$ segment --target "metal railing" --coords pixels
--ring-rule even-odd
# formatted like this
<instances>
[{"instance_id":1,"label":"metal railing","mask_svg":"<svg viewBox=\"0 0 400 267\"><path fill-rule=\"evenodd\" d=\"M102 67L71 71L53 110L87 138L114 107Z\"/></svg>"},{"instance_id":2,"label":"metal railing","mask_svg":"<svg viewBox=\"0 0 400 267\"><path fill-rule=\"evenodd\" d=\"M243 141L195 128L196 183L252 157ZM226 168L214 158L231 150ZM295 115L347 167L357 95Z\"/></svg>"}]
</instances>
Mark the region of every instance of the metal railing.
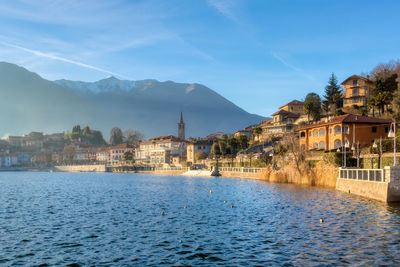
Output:
<instances>
[{"instance_id":1,"label":"metal railing","mask_svg":"<svg viewBox=\"0 0 400 267\"><path fill-rule=\"evenodd\" d=\"M361 180L365 181L386 182L384 170L382 169L368 169L348 168L339 168L339 178L342 179Z\"/></svg>"},{"instance_id":2,"label":"metal railing","mask_svg":"<svg viewBox=\"0 0 400 267\"><path fill-rule=\"evenodd\" d=\"M219 171L226 172L233 172L250 173L256 173L260 172L265 169L263 168L255 168L237 167L219 167Z\"/></svg>"},{"instance_id":3,"label":"metal railing","mask_svg":"<svg viewBox=\"0 0 400 267\"><path fill-rule=\"evenodd\" d=\"M190 169L187 167L155 167L154 170L163 171L187 171Z\"/></svg>"}]
</instances>

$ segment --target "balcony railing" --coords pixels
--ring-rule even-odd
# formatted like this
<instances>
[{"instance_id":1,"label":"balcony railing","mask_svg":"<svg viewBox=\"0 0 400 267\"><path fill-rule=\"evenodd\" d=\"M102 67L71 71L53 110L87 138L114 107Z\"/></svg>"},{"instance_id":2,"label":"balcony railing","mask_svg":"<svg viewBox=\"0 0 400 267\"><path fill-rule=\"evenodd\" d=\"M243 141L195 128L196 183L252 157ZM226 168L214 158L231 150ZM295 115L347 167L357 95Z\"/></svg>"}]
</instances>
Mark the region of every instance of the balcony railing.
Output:
<instances>
[{"instance_id":1,"label":"balcony railing","mask_svg":"<svg viewBox=\"0 0 400 267\"><path fill-rule=\"evenodd\" d=\"M237 167L221 167L220 166L219 171L226 172L233 172L250 173L256 173L260 172L265 169L263 168L255 168Z\"/></svg>"},{"instance_id":2,"label":"balcony railing","mask_svg":"<svg viewBox=\"0 0 400 267\"><path fill-rule=\"evenodd\" d=\"M342 179L358 180L369 181L382 182L386 182L386 180L383 169L368 169L348 168L339 168L339 178Z\"/></svg>"}]
</instances>

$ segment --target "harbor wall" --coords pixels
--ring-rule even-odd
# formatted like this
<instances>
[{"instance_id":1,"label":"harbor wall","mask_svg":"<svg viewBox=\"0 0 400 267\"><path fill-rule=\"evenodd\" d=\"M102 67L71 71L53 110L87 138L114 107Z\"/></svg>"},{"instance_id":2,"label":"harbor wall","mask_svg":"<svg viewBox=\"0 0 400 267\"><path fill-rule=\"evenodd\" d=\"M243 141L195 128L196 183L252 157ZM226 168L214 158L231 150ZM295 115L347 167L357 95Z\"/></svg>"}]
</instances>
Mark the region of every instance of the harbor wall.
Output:
<instances>
[{"instance_id":1,"label":"harbor wall","mask_svg":"<svg viewBox=\"0 0 400 267\"><path fill-rule=\"evenodd\" d=\"M357 195L373 199L385 202L400 202L400 167L396 166L386 166L383 171L383 176L381 181L373 181L358 179L351 179L339 177L337 181L336 189L340 191Z\"/></svg>"},{"instance_id":2,"label":"harbor wall","mask_svg":"<svg viewBox=\"0 0 400 267\"><path fill-rule=\"evenodd\" d=\"M338 178L336 189L340 191L365 197L381 201L387 202L388 198L387 199L388 193L388 183L382 182L369 181L355 180L344 179Z\"/></svg>"},{"instance_id":3,"label":"harbor wall","mask_svg":"<svg viewBox=\"0 0 400 267\"><path fill-rule=\"evenodd\" d=\"M66 165L64 166L54 166L54 170L56 171L67 172L105 172L106 170L106 166L104 165Z\"/></svg>"}]
</instances>

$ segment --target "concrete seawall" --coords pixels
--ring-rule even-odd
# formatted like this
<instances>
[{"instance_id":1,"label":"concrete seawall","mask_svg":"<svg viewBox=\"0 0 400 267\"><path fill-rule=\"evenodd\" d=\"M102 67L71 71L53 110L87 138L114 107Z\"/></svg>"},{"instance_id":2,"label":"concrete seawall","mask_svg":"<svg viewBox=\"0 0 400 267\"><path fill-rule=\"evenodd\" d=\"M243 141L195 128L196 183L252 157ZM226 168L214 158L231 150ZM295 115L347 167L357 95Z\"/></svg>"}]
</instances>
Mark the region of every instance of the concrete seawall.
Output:
<instances>
[{"instance_id":1,"label":"concrete seawall","mask_svg":"<svg viewBox=\"0 0 400 267\"><path fill-rule=\"evenodd\" d=\"M339 177L336 185L336 189L345 192L381 201L386 202L400 202L400 167L385 167L384 170L359 170L340 169L339 173ZM377 172L382 174L376 175Z\"/></svg>"},{"instance_id":2,"label":"concrete seawall","mask_svg":"<svg viewBox=\"0 0 400 267\"><path fill-rule=\"evenodd\" d=\"M65 166L56 166L53 168L57 171L66 172L105 172L106 170L106 166L104 165L67 165Z\"/></svg>"}]
</instances>

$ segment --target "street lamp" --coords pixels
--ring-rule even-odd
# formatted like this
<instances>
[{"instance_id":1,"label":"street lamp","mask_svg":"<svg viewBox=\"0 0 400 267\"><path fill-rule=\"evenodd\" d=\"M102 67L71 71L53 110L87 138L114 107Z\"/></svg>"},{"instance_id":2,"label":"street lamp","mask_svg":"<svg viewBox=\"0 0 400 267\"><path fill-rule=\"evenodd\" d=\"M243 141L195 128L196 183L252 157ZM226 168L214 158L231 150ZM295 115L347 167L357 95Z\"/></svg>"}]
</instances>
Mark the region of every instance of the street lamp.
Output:
<instances>
[{"instance_id":1,"label":"street lamp","mask_svg":"<svg viewBox=\"0 0 400 267\"><path fill-rule=\"evenodd\" d=\"M348 147L349 149L349 140L348 142L347 138L345 138L344 145L344 165L345 169L347 167L346 162L346 158L347 160L346 155L346 151Z\"/></svg>"},{"instance_id":2,"label":"street lamp","mask_svg":"<svg viewBox=\"0 0 400 267\"><path fill-rule=\"evenodd\" d=\"M393 155L394 161L393 166L396 166L396 121L394 118L394 122L391 124L389 134L388 132L388 137L391 138L393 137L394 143L394 157Z\"/></svg>"}]
</instances>

